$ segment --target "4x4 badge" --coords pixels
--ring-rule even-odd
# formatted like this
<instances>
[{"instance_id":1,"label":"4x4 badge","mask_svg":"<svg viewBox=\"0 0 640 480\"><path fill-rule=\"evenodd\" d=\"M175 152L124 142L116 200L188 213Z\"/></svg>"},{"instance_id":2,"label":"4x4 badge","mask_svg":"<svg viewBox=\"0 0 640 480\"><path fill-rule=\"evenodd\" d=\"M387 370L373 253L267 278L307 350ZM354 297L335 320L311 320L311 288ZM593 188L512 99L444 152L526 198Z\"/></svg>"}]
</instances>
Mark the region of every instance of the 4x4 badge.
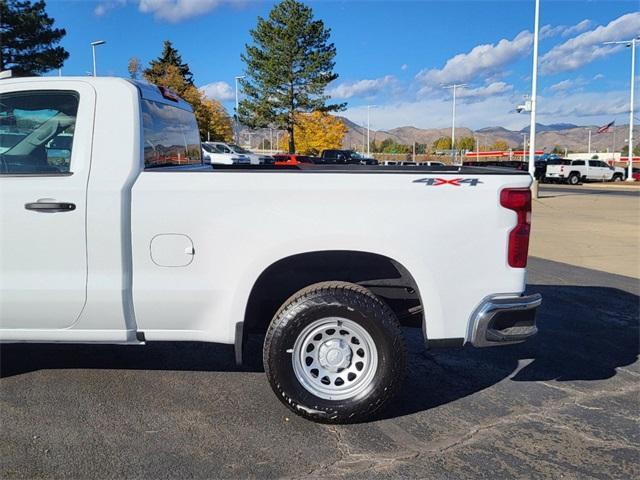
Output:
<instances>
[{"instance_id":1,"label":"4x4 badge","mask_svg":"<svg viewBox=\"0 0 640 480\"><path fill-rule=\"evenodd\" d=\"M419 179L413 181L413 183L422 183L428 186L437 186L446 185L461 186L465 185L472 186L476 186L482 183L478 178L456 178L452 179L436 178L431 177L427 178L423 178Z\"/></svg>"}]
</instances>

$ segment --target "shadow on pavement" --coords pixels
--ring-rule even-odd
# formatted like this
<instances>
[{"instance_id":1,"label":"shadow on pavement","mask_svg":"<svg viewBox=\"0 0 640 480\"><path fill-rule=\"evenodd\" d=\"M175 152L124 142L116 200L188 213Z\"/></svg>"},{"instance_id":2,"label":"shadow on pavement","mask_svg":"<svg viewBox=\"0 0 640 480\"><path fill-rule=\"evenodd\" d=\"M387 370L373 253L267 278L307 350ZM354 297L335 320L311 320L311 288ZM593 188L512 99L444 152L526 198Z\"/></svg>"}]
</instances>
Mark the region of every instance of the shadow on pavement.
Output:
<instances>
[{"instance_id":1,"label":"shadow on pavement","mask_svg":"<svg viewBox=\"0 0 640 480\"><path fill-rule=\"evenodd\" d=\"M616 369L636 362L640 351L639 331L640 299L637 295L614 288L555 285L529 285L528 291L543 293L543 304L539 310L537 319L539 330L538 335L525 343L512 346L478 349L471 347L460 349L424 351L420 349L421 336L410 335L410 372L404 390L381 416L388 418L405 415L442 405L482 390L511 376L518 366L519 360L532 360L510 379L514 381L547 381L602 380L616 376Z\"/></svg>"},{"instance_id":2,"label":"shadow on pavement","mask_svg":"<svg viewBox=\"0 0 640 480\"><path fill-rule=\"evenodd\" d=\"M386 418L401 416L429 409L475 393L511 376L521 360L533 359L513 377L513 381L570 380L601 380L615 376L617 368L629 365L637 361L639 350L639 296L615 288L556 285L529 285L529 291L543 293L544 300L538 316L539 334L532 340L516 346L479 349L468 347L461 349L425 351L419 329L406 329L410 355L408 378L402 392L379 416ZM42 369L112 369L237 372L262 369L256 358L256 368L237 368L233 361L233 346L202 343L162 343L137 346L6 344L0 350L0 377L8 377ZM250 339L254 351L260 351L260 337Z\"/></svg>"}]
</instances>

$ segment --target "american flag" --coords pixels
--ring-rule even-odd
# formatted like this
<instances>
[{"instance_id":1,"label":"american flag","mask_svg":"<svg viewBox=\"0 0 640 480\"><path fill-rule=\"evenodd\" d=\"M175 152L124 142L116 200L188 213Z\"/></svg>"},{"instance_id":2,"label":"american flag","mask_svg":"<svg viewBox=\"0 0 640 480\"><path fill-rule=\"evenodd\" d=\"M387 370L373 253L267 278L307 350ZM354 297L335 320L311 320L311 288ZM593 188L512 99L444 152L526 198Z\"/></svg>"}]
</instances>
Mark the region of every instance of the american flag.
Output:
<instances>
[{"instance_id":1,"label":"american flag","mask_svg":"<svg viewBox=\"0 0 640 480\"><path fill-rule=\"evenodd\" d=\"M597 133L604 133L608 132L611 127L615 124L615 120L613 121L600 127L597 131Z\"/></svg>"}]
</instances>

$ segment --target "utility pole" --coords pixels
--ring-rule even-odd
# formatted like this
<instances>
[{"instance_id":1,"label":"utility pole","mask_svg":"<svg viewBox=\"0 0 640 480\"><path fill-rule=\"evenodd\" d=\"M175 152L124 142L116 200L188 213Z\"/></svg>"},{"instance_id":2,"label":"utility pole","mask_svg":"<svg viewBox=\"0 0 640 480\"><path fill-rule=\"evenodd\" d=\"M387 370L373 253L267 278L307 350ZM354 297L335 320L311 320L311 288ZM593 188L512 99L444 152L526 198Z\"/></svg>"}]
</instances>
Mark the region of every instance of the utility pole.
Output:
<instances>
[{"instance_id":1,"label":"utility pole","mask_svg":"<svg viewBox=\"0 0 640 480\"><path fill-rule=\"evenodd\" d=\"M531 108L529 156L528 170L533 179L532 190L533 197L537 199L538 193L538 186L535 177L535 157L536 123L537 93L538 48L539 38L539 22L540 0L535 0L534 25L533 52L532 83L531 100Z\"/></svg>"},{"instance_id":2,"label":"utility pole","mask_svg":"<svg viewBox=\"0 0 640 480\"><path fill-rule=\"evenodd\" d=\"M235 133L235 143L239 145L239 118L238 114L239 104L239 92L238 81L246 76L235 76Z\"/></svg>"},{"instance_id":3,"label":"utility pole","mask_svg":"<svg viewBox=\"0 0 640 480\"><path fill-rule=\"evenodd\" d=\"M377 105L367 105L367 157L370 157L370 110L373 106L374 109Z\"/></svg>"},{"instance_id":4,"label":"utility pole","mask_svg":"<svg viewBox=\"0 0 640 480\"><path fill-rule=\"evenodd\" d=\"M454 84L456 83L448 85L443 85L443 88L448 89L452 89L452 100L453 98L452 107L452 133L451 137L452 159L452 164L456 163L455 133L455 127L456 105L456 92L457 88L465 87L468 84Z\"/></svg>"},{"instance_id":5,"label":"utility pole","mask_svg":"<svg viewBox=\"0 0 640 480\"><path fill-rule=\"evenodd\" d=\"M635 54L636 44L640 39L640 35L630 40L613 42L603 42L608 45L615 44L624 44L628 47L631 46L631 68L630 91L630 107L629 126L628 168L627 181L634 181L633 176L633 133L634 111L634 95L635 73Z\"/></svg>"},{"instance_id":6,"label":"utility pole","mask_svg":"<svg viewBox=\"0 0 640 480\"><path fill-rule=\"evenodd\" d=\"M591 129L589 129L588 132L588 154L591 154Z\"/></svg>"},{"instance_id":7,"label":"utility pole","mask_svg":"<svg viewBox=\"0 0 640 480\"><path fill-rule=\"evenodd\" d=\"M92 48L93 69L93 76L95 77L97 76L96 59L96 47L100 45L102 45L106 43L106 41L102 40L97 40L99 41L94 41L90 44Z\"/></svg>"}]
</instances>

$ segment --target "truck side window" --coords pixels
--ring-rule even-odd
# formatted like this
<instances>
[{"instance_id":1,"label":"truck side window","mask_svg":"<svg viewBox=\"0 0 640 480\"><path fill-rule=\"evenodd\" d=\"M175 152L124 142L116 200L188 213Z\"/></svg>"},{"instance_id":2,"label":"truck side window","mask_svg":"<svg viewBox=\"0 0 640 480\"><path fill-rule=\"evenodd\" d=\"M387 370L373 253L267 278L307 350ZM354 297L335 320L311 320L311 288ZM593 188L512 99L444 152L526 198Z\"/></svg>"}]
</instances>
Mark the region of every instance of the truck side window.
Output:
<instances>
[{"instance_id":1,"label":"truck side window","mask_svg":"<svg viewBox=\"0 0 640 480\"><path fill-rule=\"evenodd\" d=\"M52 90L54 91L27 91L0 94L0 174L24 173L29 174L53 174L70 172L70 166L74 131L79 101L77 92Z\"/></svg>"},{"instance_id":2,"label":"truck side window","mask_svg":"<svg viewBox=\"0 0 640 480\"><path fill-rule=\"evenodd\" d=\"M575 166L583 166L585 165L585 161L583 160L577 160L573 162L574 167Z\"/></svg>"}]
</instances>

